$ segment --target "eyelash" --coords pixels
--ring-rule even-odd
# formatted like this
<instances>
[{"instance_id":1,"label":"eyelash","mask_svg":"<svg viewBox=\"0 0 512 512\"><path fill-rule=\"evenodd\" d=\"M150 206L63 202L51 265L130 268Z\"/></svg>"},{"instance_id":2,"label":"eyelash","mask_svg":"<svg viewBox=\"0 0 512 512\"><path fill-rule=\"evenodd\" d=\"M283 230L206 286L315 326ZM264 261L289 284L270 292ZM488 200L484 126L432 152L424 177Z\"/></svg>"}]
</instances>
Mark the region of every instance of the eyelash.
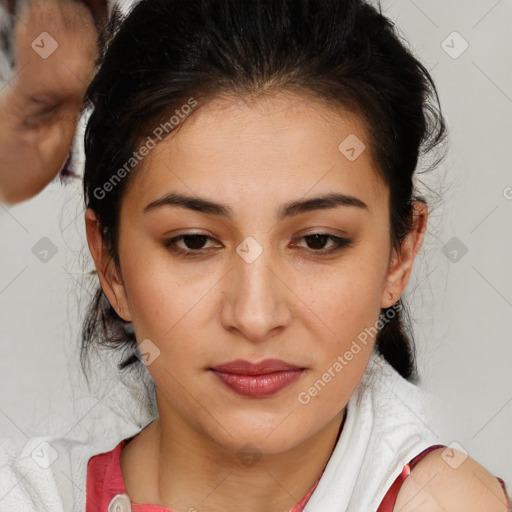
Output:
<instances>
[{"instance_id":1,"label":"eyelash","mask_svg":"<svg viewBox=\"0 0 512 512\"><path fill-rule=\"evenodd\" d=\"M164 246L172 252L177 253L180 257L188 258L202 255L201 249L195 250L185 250L175 247L177 242L186 238L194 238L203 237L207 239L213 240L213 238L202 234L190 233L192 234L184 234L164 241ZM298 240L316 237L326 237L337 245L333 248L325 250L310 250L315 255L329 255L352 245L353 241L349 239L337 237L326 233L322 233L312 233L299 238Z\"/></svg>"}]
</instances>

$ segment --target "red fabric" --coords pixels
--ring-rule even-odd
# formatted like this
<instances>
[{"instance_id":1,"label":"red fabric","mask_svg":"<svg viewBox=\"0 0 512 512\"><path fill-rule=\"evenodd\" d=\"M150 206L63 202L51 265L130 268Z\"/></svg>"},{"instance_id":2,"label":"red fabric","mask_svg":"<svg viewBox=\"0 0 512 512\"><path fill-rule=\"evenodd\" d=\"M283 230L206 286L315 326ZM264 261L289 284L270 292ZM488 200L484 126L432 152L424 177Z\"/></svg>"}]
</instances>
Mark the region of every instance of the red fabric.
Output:
<instances>
[{"instance_id":1,"label":"red fabric","mask_svg":"<svg viewBox=\"0 0 512 512\"><path fill-rule=\"evenodd\" d=\"M86 512L103 512L107 510L112 499L119 494L127 494L120 466L120 459L121 449L129 439L121 441L112 451L93 456L88 462L87 483L87 493ZM392 512L401 486L412 470L427 454L438 448L444 448L444 445L433 445L414 457L409 463L404 465L402 472L395 480L378 508L377 512ZM139 504L131 499L132 512L174 512L170 509L157 505ZM308 493L302 499L290 512L302 512L306 504L319 482L321 475ZM506 498L508 507L512 512L512 503L507 494L504 481L498 477Z\"/></svg>"},{"instance_id":2,"label":"red fabric","mask_svg":"<svg viewBox=\"0 0 512 512\"><path fill-rule=\"evenodd\" d=\"M107 511L109 504L114 497L119 494L127 494L120 466L120 458L121 450L128 440L121 441L112 451L93 456L88 463L87 484L86 512L103 512ZM158 505L140 504L132 500L131 501L132 512L173 512L172 510ZM296 504L289 512L302 512L304 507L318 484L321 475L313 486L297 505Z\"/></svg>"},{"instance_id":3,"label":"red fabric","mask_svg":"<svg viewBox=\"0 0 512 512\"><path fill-rule=\"evenodd\" d=\"M395 480L388 491L376 512L393 512L393 508L396 502L398 494L403 483L408 476L415 465L429 453L435 449L444 447L444 445L433 445L423 451L412 459L409 463L405 464L401 473Z\"/></svg>"}]
</instances>

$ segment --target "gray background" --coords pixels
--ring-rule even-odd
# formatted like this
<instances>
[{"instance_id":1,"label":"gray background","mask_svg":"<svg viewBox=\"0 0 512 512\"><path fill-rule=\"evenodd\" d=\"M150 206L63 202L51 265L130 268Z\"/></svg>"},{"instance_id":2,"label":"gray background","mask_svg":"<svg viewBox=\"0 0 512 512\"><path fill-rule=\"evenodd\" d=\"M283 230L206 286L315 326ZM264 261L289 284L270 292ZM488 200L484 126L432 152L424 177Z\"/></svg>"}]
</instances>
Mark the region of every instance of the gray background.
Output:
<instances>
[{"instance_id":1,"label":"gray background","mask_svg":"<svg viewBox=\"0 0 512 512\"><path fill-rule=\"evenodd\" d=\"M512 230L511 113L512 109L511 42L512 0L426 1L382 1L383 10L392 18L435 79L450 132L448 157L440 168L423 177L418 185L432 205L429 231L405 296L412 308L422 386L436 395L436 404L429 427L447 444L454 441L497 476L501 476L512 491L512 264ZM86 438L90 433L127 437L148 421L135 398L115 376L115 361L106 354L96 360L99 369L91 390L87 390L78 365L78 330L95 281L83 276L93 268L85 241L80 183L78 179L64 186L56 179L42 194L24 204L0 210L0 341L3 355L0 359L0 434L21 442L34 435L54 434ZM45 263L32 250L46 236L55 247L56 254ZM466 43L469 47L458 56Z\"/></svg>"}]
</instances>

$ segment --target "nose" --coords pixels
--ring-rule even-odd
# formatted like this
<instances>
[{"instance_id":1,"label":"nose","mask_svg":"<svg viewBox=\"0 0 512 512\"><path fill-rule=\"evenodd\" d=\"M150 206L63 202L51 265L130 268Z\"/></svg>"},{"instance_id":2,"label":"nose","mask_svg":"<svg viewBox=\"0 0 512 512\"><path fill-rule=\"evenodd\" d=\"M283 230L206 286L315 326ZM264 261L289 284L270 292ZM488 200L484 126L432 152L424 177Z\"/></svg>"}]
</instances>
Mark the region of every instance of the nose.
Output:
<instances>
[{"instance_id":1,"label":"nose","mask_svg":"<svg viewBox=\"0 0 512 512\"><path fill-rule=\"evenodd\" d=\"M249 258L237 255L235 256L232 270L228 274L223 291L220 317L223 327L230 332L240 335L252 342L260 342L275 335L286 327L290 322L292 317L289 300L293 295L285 283L285 276L279 270L280 266L272 260L271 250L263 250L259 256L253 261Z\"/></svg>"}]
</instances>

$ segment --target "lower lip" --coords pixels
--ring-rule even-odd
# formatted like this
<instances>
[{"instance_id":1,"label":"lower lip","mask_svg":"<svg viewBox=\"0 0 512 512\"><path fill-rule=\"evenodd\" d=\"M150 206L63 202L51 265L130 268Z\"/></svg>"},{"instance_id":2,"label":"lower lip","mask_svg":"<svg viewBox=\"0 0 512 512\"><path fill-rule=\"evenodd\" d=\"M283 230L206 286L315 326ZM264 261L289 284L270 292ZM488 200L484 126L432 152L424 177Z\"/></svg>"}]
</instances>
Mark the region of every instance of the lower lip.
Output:
<instances>
[{"instance_id":1,"label":"lower lip","mask_svg":"<svg viewBox=\"0 0 512 512\"><path fill-rule=\"evenodd\" d=\"M226 386L240 395L252 397L263 397L272 395L291 384L301 376L304 370L299 369L276 372L262 375L245 375L235 374L213 371L213 372Z\"/></svg>"}]
</instances>

